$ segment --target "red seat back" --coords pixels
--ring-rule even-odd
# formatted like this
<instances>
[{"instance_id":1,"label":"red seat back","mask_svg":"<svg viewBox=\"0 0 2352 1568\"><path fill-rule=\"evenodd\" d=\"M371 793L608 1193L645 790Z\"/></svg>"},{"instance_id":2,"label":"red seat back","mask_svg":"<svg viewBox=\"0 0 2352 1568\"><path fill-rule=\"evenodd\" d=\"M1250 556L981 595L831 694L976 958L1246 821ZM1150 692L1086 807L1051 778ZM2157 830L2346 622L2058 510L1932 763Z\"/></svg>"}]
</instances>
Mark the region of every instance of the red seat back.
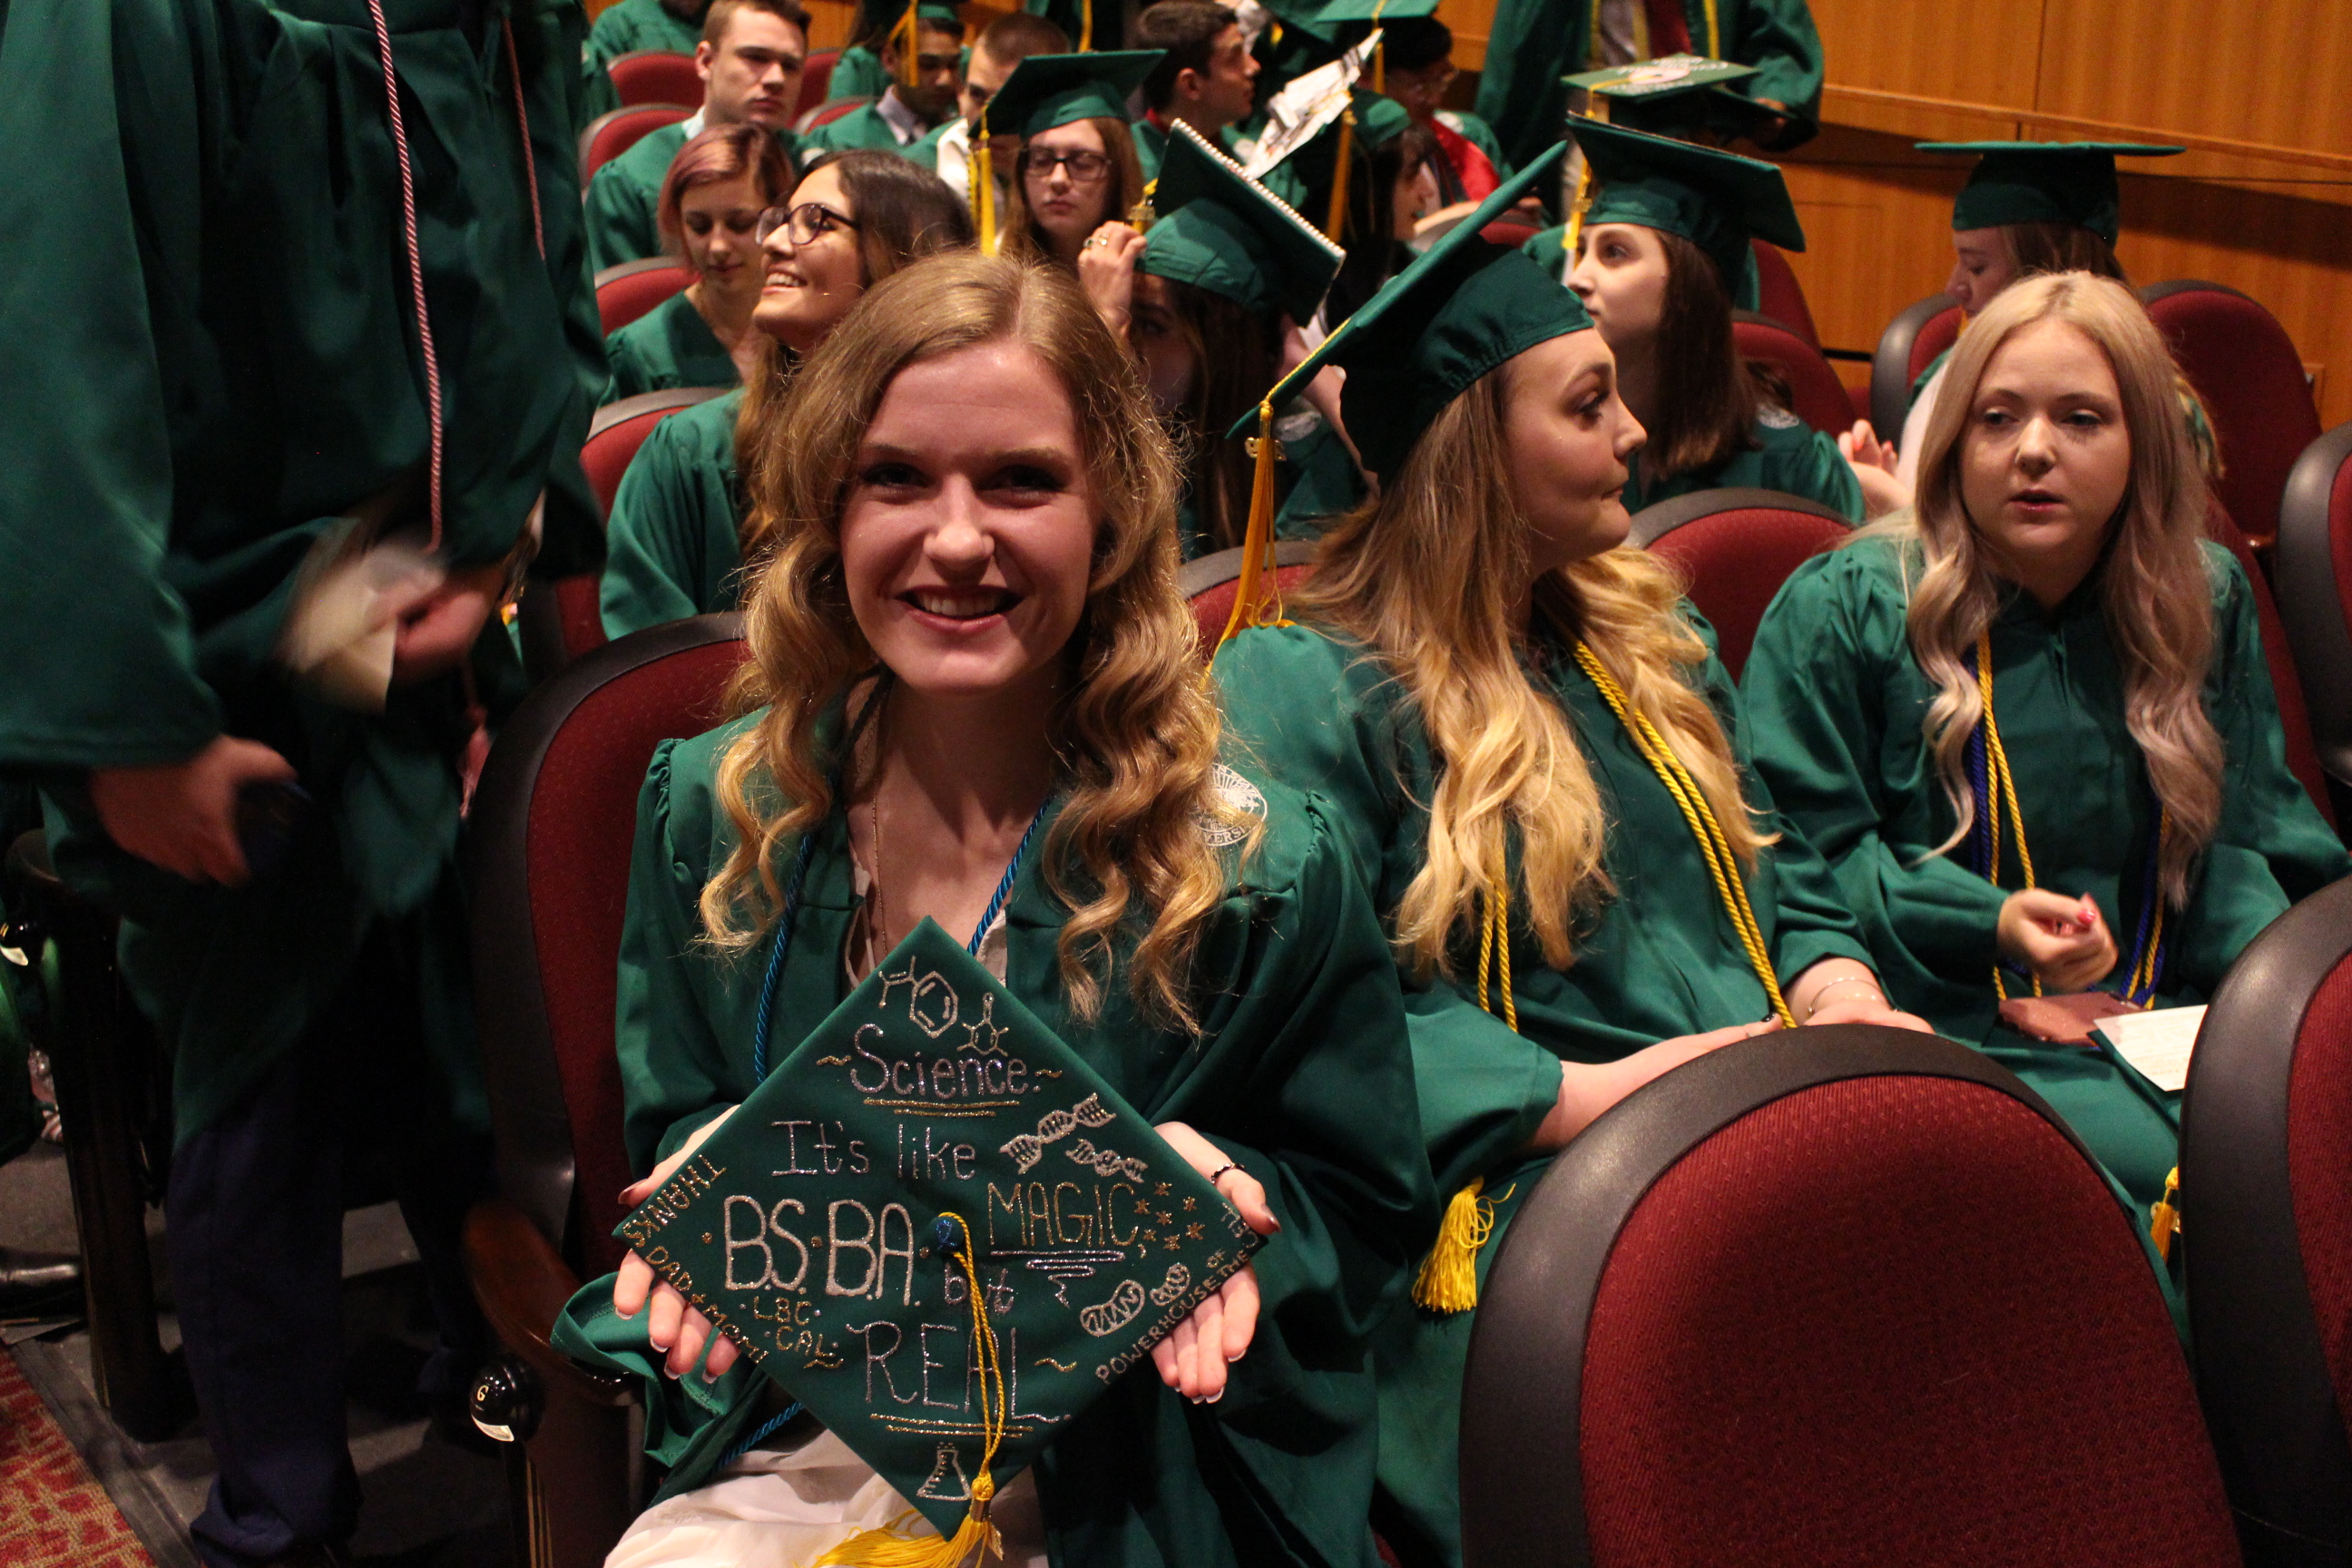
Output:
<instances>
[{"instance_id":1,"label":"red seat back","mask_svg":"<svg viewBox=\"0 0 2352 1568\"><path fill-rule=\"evenodd\" d=\"M1739 678L1763 613L1790 574L1805 560L1849 537L1852 525L1831 510L1799 497L1764 489L1733 489L1688 494L1647 507L1633 519L1630 540L1671 562L1687 583L1687 596L1717 631L1720 658L1734 681Z\"/></svg>"},{"instance_id":2,"label":"red seat back","mask_svg":"<svg viewBox=\"0 0 2352 1568\"><path fill-rule=\"evenodd\" d=\"M2352 1236L2342 1221L2352 1209L2352 878L2307 897L2250 943L2215 994L2200 1033L2182 1103L2181 1186L2185 1279L2200 1394L2252 1563L2352 1562Z\"/></svg>"},{"instance_id":3,"label":"red seat back","mask_svg":"<svg viewBox=\"0 0 2352 1568\"><path fill-rule=\"evenodd\" d=\"M2338 820L2315 736L2305 689L2300 678L2292 646L2265 572L2245 534L2216 503L2208 519L2208 533L2231 550L2243 570L2252 589L2265 659L2281 718L2288 765L2324 816L2333 825Z\"/></svg>"},{"instance_id":4,"label":"red seat back","mask_svg":"<svg viewBox=\"0 0 2352 1568\"><path fill-rule=\"evenodd\" d=\"M620 103L624 107L646 105L701 103L705 87L697 70L693 54L644 49L623 54L611 60L607 68Z\"/></svg>"},{"instance_id":5,"label":"red seat back","mask_svg":"<svg viewBox=\"0 0 2352 1568\"><path fill-rule=\"evenodd\" d=\"M680 388L652 392L621 399L597 411L582 451L582 466L603 516L609 517L612 503L626 468L656 425L670 414L726 393L726 388Z\"/></svg>"},{"instance_id":6,"label":"red seat back","mask_svg":"<svg viewBox=\"0 0 2352 1568\"><path fill-rule=\"evenodd\" d=\"M827 101L831 77L842 52L838 47L811 51L806 57L796 106L823 104Z\"/></svg>"},{"instance_id":7,"label":"red seat back","mask_svg":"<svg viewBox=\"0 0 2352 1568\"><path fill-rule=\"evenodd\" d=\"M1238 548L1206 554L1184 564L1180 570L1179 587L1192 606L1199 642L1199 655L1204 660L1212 657L1231 616L1238 592L1243 551ZM1276 542L1275 582L1285 593L1302 585L1310 573L1316 546L1309 541Z\"/></svg>"},{"instance_id":8,"label":"red seat back","mask_svg":"<svg viewBox=\"0 0 2352 1568\"><path fill-rule=\"evenodd\" d=\"M1912 386L1937 357L1954 345L1966 315L1948 294L1938 293L1906 307L1883 332L1873 360L1870 393L1870 417L1880 438L1892 441L1899 437L1910 405Z\"/></svg>"},{"instance_id":9,"label":"red seat back","mask_svg":"<svg viewBox=\"0 0 2352 1568\"><path fill-rule=\"evenodd\" d=\"M614 1048L616 965L639 790L657 742L700 733L721 721L721 692L743 657L739 617L703 616L637 633L596 651L533 691L499 736L474 805L474 945L485 1064L503 1189L575 1263L583 1279L615 1268L622 1250L610 1233L624 1213L617 1194L634 1177L622 1142L623 1095Z\"/></svg>"},{"instance_id":10,"label":"red seat back","mask_svg":"<svg viewBox=\"0 0 2352 1568\"><path fill-rule=\"evenodd\" d=\"M2352 423L2332 429L2306 449L2291 474L2282 508L2274 578L2280 621L2293 649L2319 763L2331 783L2339 829L2352 831Z\"/></svg>"},{"instance_id":11,"label":"red seat back","mask_svg":"<svg viewBox=\"0 0 2352 1568\"><path fill-rule=\"evenodd\" d=\"M654 130L688 119L696 111L693 108L674 103L628 105L596 117L581 132L578 143L581 182L583 187L602 165L620 154Z\"/></svg>"},{"instance_id":12,"label":"red seat back","mask_svg":"<svg viewBox=\"0 0 2352 1568\"><path fill-rule=\"evenodd\" d=\"M602 330L607 335L637 320L694 282L694 271L665 258L653 258L621 263L598 272L593 281Z\"/></svg>"},{"instance_id":13,"label":"red seat back","mask_svg":"<svg viewBox=\"0 0 2352 1568\"><path fill-rule=\"evenodd\" d=\"M2257 301L2221 284L2177 279L2141 289L2141 299L2174 352L2175 360L2205 405L2226 470L2216 487L2231 516L2261 551L2275 539L2282 497L2290 468L2323 429L2298 352L2280 323Z\"/></svg>"},{"instance_id":14,"label":"red seat back","mask_svg":"<svg viewBox=\"0 0 2352 1568\"><path fill-rule=\"evenodd\" d=\"M1759 273L1759 295L1758 312L1788 329L1818 353L1820 345L1817 331L1800 283L1783 253L1767 241L1751 239L1751 247Z\"/></svg>"},{"instance_id":15,"label":"red seat back","mask_svg":"<svg viewBox=\"0 0 2352 1568\"><path fill-rule=\"evenodd\" d=\"M1472 1331L1462 1416L1462 1498L1466 1568L1541 1563L1631 1568L1719 1563L1762 1568L1854 1564L2237 1564L2230 1512L2177 1336L2137 1232L2088 1154L2040 1099L1997 1065L1955 1042L1886 1029L1830 1026L1763 1037L1696 1060L1627 1098L1570 1143L1524 1203L1495 1260ZM2165 1456L2162 1483L2149 1484L2148 1454Z\"/></svg>"},{"instance_id":16,"label":"red seat back","mask_svg":"<svg viewBox=\"0 0 2352 1568\"><path fill-rule=\"evenodd\" d=\"M846 97L824 101L803 113L794 123L795 132L803 133L840 119L874 100L871 97Z\"/></svg>"},{"instance_id":17,"label":"red seat back","mask_svg":"<svg viewBox=\"0 0 2352 1568\"><path fill-rule=\"evenodd\" d=\"M1790 385L1791 411L1813 428L1833 437L1847 430L1854 421L1853 403L1843 384L1818 349L1788 327L1748 311L1736 312L1733 326L1736 350L1743 360L1759 361L1774 368Z\"/></svg>"}]
</instances>

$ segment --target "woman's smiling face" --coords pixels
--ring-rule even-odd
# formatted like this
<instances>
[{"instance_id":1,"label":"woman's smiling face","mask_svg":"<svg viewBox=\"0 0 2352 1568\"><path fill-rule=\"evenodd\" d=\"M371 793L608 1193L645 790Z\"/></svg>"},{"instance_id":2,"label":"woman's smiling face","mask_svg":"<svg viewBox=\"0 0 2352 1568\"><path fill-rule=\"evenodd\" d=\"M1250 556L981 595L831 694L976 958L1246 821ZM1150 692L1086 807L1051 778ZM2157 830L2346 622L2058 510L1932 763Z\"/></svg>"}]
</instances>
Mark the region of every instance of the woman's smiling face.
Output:
<instances>
[{"instance_id":1,"label":"woman's smiling face","mask_svg":"<svg viewBox=\"0 0 2352 1568\"><path fill-rule=\"evenodd\" d=\"M1071 401L1058 376L1034 350L999 340L911 364L892 380L860 444L839 533L842 566L850 608L875 655L909 689L941 699L996 697L1030 686L1046 701L1061 681L1064 650L1077 628L1087 598L1098 526Z\"/></svg>"},{"instance_id":2,"label":"woman's smiling face","mask_svg":"<svg viewBox=\"0 0 2352 1568\"><path fill-rule=\"evenodd\" d=\"M818 169L803 179L789 199L793 209L814 206L827 214L825 228L804 244L793 243L790 225L777 226L763 241L765 277L752 319L758 329L803 354L810 353L861 299L866 286L859 237L852 226L857 216L836 170L829 166Z\"/></svg>"}]
</instances>

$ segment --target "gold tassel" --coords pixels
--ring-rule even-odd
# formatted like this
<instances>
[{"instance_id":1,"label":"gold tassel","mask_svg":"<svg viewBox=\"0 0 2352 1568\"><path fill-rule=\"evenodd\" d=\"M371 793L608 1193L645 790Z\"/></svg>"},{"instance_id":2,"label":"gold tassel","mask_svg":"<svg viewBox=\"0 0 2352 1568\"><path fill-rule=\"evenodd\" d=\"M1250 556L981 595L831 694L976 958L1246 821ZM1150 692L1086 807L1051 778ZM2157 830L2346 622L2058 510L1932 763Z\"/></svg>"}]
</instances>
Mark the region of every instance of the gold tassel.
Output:
<instances>
[{"instance_id":1,"label":"gold tassel","mask_svg":"<svg viewBox=\"0 0 2352 1568\"><path fill-rule=\"evenodd\" d=\"M1342 110L1333 175L1333 182L1325 233L1332 243L1340 245L1348 209L1348 196L1352 153L1352 135L1355 121L1351 108Z\"/></svg>"},{"instance_id":2,"label":"gold tassel","mask_svg":"<svg viewBox=\"0 0 2352 1568\"><path fill-rule=\"evenodd\" d=\"M971 142L971 154L968 163L968 184L972 198L978 233L978 249L982 256L993 256L998 253L993 198L993 156L987 125L988 110L984 104Z\"/></svg>"},{"instance_id":3,"label":"gold tassel","mask_svg":"<svg viewBox=\"0 0 2352 1568\"><path fill-rule=\"evenodd\" d=\"M903 85L911 89L917 85L919 76L918 11L919 0L909 0L903 20L894 33L903 29L904 37L900 46L901 55L900 78Z\"/></svg>"},{"instance_id":4,"label":"gold tassel","mask_svg":"<svg viewBox=\"0 0 2352 1568\"><path fill-rule=\"evenodd\" d=\"M1583 156L1580 148L1577 185L1563 230L1562 247L1568 258L1568 268L1572 271L1575 266L1576 251L1586 211L1591 203L1591 173L1589 159ZM1604 123L1608 122L1608 100L1600 93L1591 93L1589 97L1589 117Z\"/></svg>"},{"instance_id":5,"label":"gold tassel","mask_svg":"<svg viewBox=\"0 0 2352 1568\"><path fill-rule=\"evenodd\" d=\"M1270 400L1259 404L1259 435L1250 443L1254 463L1252 496L1242 548L1242 561L1233 608L1209 659L1213 666L1216 651L1240 631L1255 625L1289 625L1283 617L1278 581L1273 576L1273 529L1276 488L1275 465L1280 450L1272 432L1273 408ZM1212 677L1203 671L1204 689Z\"/></svg>"},{"instance_id":6,"label":"gold tassel","mask_svg":"<svg viewBox=\"0 0 2352 1568\"><path fill-rule=\"evenodd\" d=\"M2178 1202L2179 1174L2177 1165L2168 1174L2163 1195L2151 1208L2150 1238L2160 1258L2168 1262L2173 1239L2179 1235L2181 1226Z\"/></svg>"},{"instance_id":7,"label":"gold tassel","mask_svg":"<svg viewBox=\"0 0 2352 1568\"><path fill-rule=\"evenodd\" d=\"M1496 1226L1493 1203L1482 1199L1483 1178L1475 1178L1450 1199L1438 1239L1421 1266L1411 1293L1414 1304L1439 1312L1457 1313L1474 1309L1477 1305L1476 1262L1478 1254Z\"/></svg>"},{"instance_id":8,"label":"gold tassel","mask_svg":"<svg viewBox=\"0 0 2352 1568\"><path fill-rule=\"evenodd\" d=\"M1092 0L1081 0L1081 26L1077 52L1092 52L1091 37L1092 34L1093 12Z\"/></svg>"}]
</instances>

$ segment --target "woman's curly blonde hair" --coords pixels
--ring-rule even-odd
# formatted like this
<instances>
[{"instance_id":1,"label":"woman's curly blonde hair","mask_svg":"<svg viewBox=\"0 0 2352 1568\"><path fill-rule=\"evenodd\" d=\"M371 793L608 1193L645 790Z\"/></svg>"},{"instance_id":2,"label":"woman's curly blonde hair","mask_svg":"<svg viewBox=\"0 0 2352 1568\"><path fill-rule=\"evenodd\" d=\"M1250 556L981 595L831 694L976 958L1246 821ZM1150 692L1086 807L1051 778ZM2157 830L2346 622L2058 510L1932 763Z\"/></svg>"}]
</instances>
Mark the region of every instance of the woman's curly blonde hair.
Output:
<instances>
[{"instance_id":1,"label":"woman's curly blonde hair","mask_svg":"<svg viewBox=\"0 0 2352 1568\"><path fill-rule=\"evenodd\" d=\"M1215 709L1199 687L1194 622L1175 582L1178 471L1134 363L1065 269L955 252L919 262L877 284L796 374L753 473L751 531L769 552L743 609L750 658L730 691L730 712L768 711L730 745L718 769L718 797L738 832L738 844L700 897L707 939L723 950L748 948L774 922L784 894L777 870L786 847L835 809L826 721L877 661L850 610L842 574L839 531L864 435L894 377L908 366L992 342L1014 342L1035 353L1055 373L1073 402L1087 491L1100 519L1086 607L1066 654L1067 681L1048 723L1066 803L1042 848L1041 869L1071 914L1057 941L1061 975L1076 1014L1097 1015L1122 927L1137 934L1128 982L1149 1012L1191 1025L1186 980L1201 922L1225 893L1228 871L1202 832L1202 818L1230 819L1214 789L1219 729Z\"/></svg>"}]
</instances>

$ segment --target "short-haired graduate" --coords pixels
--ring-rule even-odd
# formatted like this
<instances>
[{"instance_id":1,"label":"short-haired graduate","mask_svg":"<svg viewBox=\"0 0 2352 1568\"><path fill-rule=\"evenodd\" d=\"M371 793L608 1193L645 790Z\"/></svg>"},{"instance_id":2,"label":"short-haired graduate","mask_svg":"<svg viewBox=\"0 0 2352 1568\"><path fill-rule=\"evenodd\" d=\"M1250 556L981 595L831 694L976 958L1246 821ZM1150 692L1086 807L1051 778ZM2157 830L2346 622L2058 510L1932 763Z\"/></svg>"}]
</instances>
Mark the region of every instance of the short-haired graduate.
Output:
<instances>
[{"instance_id":1,"label":"short-haired graduate","mask_svg":"<svg viewBox=\"0 0 2352 1568\"><path fill-rule=\"evenodd\" d=\"M887 79L874 100L807 132L803 139L806 149L816 151L878 150L898 152L928 166L929 161L918 151L954 115L963 71L964 26L953 5L932 3L911 6L912 43L906 20L894 26L880 44L880 65Z\"/></svg>"},{"instance_id":2,"label":"short-haired graduate","mask_svg":"<svg viewBox=\"0 0 2352 1568\"><path fill-rule=\"evenodd\" d=\"M705 88L698 111L682 121L656 128L596 170L585 191L590 266L595 270L664 254L657 216L665 180L677 153L687 142L711 126L749 123L769 132L796 167L800 146L790 127L796 111L807 51L808 15L796 0L712 0L693 54Z\"/></svg>"},{"instance_id":3,"label":"short-haired graduate","mask_svg":"<svg viewBox=\"0 0 2352 1568\"><path fill-rule=\"evenodd\" d=\"M2143 1213L2163 1196L2177 1142L2179 1101L2095 1048L2032 1037L2001 1016L2004 999L2105 989L2120 1008L2202 1001L2252 938L2292 903L2352 869L2352 862L2289 770L2250 585L2231 552L2204 538L2210 495L2160 334L2123 284L2078 271L2033 276L2004 289L1962 336L1923 445L1917 505L1796 570L1766 614L1742 679L1756 727L1756 766L1790 822L1832 863L1895 1001L2009 1066L2053 1103Z\"/></svg>"},{"instance_id":4,"label":"short-haired graduate","mask_svg":"<svg viewBox=\"0 0 2352 1568\"><path fill-rule=\"evenodd\" d=\"M761 463L760 516L774 552L745 609L750 654L728 725L657 749L644 787L621 961L617 1029L634 1201L655 1191L909 934L933 921L1162 1137L1261 1239L1252 1261L1176 1321L1143 1359L1102 1381L1024 1471L969 1480L1003 1563L1088 1568L1157 1562L1196 1568L1370 1568L1375 1405L1367 1340L1436 1226L1435 1196L1409 1127L1415 1089L1396 973L1342 833L1309 798L1221 756L1220 726L1176 581L1176 468L1130 357L1066 270L966 254L926 259L882 282L801 368ZM970 1547L909 1515L913 1479L877 1474L856 1427L821 1427L698 1310L633 1252L621 1271L583 1288L558 1331L569 1350L641 1381L650 1454L668 1477L612 1563L963 1563ZM1098 1299L1105 1284L1069 1253L993 1252L983 1260L999 1311ZM908 1350L872 1395L968 1409L965 1341L953 1331ZM1080 1195L1086 1158L1123 1160L1081 1141L1055 1150L1052 1180ZM1126 1247L1145 1223L1120 1209L1099 1235Z\"/></svg>"},{"instance_id":5,"label":"short-haired graduate","mask_svg":"<svg viewBox=\"0 0 2352 1568\"><path fill-rule=\"evenodd\" d=\"M1132 128L1146 180L1157 180L1173 126L1182 122L1220 149L1231 150L1232 130L1252 115L1260 65L1248 47L1236 11L1217 0L1155 0L1137 16L1137 41L1141 47L1163 50L1163 56L1141 87L1144 115Z\"/></svg>"},{"instance_id":6,"label":"short-haired graduate","mask_svg":"<svg viewBox=\"0 0 2352 1568\"><path fill-rule=\"evenodd\" d=\"M781 414L783 389L799 358L815 350L870 287L918 258L973 242L969 215L938 178L897 153L856 150L821 159L783 204L763 212L755 229L764 275L751 321L761 337L760 358L741 387L667 416L648 435L616 489L607 527L607 558L600 591L602 621L611 637L688 616L736 608L762 552L751 524L746 495L749 455L770 448L765 428Z\"/></svg>"},{"instance_id":7,"label":"short-haired graduate","mask_svg":"<svg viewBox=\"0 0 2352 1568\"><path fill-rule=\"evenodd\" d=\"M1461 1381L1477 1289L1503 1232L1549 1158L1616 1100L1697 1055L1780 1027L1836 1021L1924 1026L1890 1007L1829 868L1786 824L1745 765L1750 739L1710 635L1660 561L1627 544L1626 470L1644 435L1616 390L1614 355L1580 303L1525 255L1486 246L1478 231L1560 163L1558 147L1531 163L1315 351L1294 377L1330 359L1348 371L1341 404L1349 434L1380 483L1378 495L1326 531L1306 589L1277 598L1247 576L1213 668L1231 731L1276 777L1318 791L1353 850L1386 926L1407 994L1425 1157L1449 1207L1444 1233L1375 1349L1381 1405L1380 1529L1406 1563L1460 1563L1457 1455ZM1265 500L1253 512L1254 545L1265 541Z\"/></svg>"},{"instance_id":8,"label":"short-haired graduate","mask_svg":"<svg viewBox=\"0 0 2352 1568\"><path fill-rule=\"evenodd\" d=\"M656 216L666 251L695 274L688 288L605 337L605 353L611 377L604 399L607 403L649 391L736 384L763 363L763 339L751 321L766 270L757 231L761 214L786 202L795 184L790 163L772 136L754 125L710 127L681 148L664 183Z\"/></svg>"},{"instance_id":9,"label":"short-haired graduate","mask_svg":"<svg viewBox=\"0 0 2352 1568\"><path fill-rule=\"evenodd\" d=\"M982 29L972 47L957 95L957 111L911 153L917 162L931 167L969 205L976 202L970 181L973 138L987 106L1022 61L1034 55L1069 53L1071 41L1050 21L1020 10L997 16ZM989 162L994 174L991 196L994 211L1003 210L1020 139L1000 128L990 137Z\"/></svg>"},{"instance_id":10,"label":"short-haired graduate","mask_svg":"<svg viewBox=\"0 0 2352 1568\"><path fill-rule=\"evenodd\" d=\"M1155 402L1187 460L1187 480L1178 524L1185 558L1242 544L1253 487L1253 464L1243 442L1226 437L1228 428L1252 410L1286 365L1307 353L1298 323L1313 321L1345 253L1183 122L1168 137L1166 160L1155 193L1156 220L1146 236L1136 274L1129 334ZM1275 526L1278 537L1313 537L1324 519L1349 510L1363 493L1360 477L1337 429L1336 374L1314 378L1275 423L1285 487Z\"/></svg>"}]
</instances>

